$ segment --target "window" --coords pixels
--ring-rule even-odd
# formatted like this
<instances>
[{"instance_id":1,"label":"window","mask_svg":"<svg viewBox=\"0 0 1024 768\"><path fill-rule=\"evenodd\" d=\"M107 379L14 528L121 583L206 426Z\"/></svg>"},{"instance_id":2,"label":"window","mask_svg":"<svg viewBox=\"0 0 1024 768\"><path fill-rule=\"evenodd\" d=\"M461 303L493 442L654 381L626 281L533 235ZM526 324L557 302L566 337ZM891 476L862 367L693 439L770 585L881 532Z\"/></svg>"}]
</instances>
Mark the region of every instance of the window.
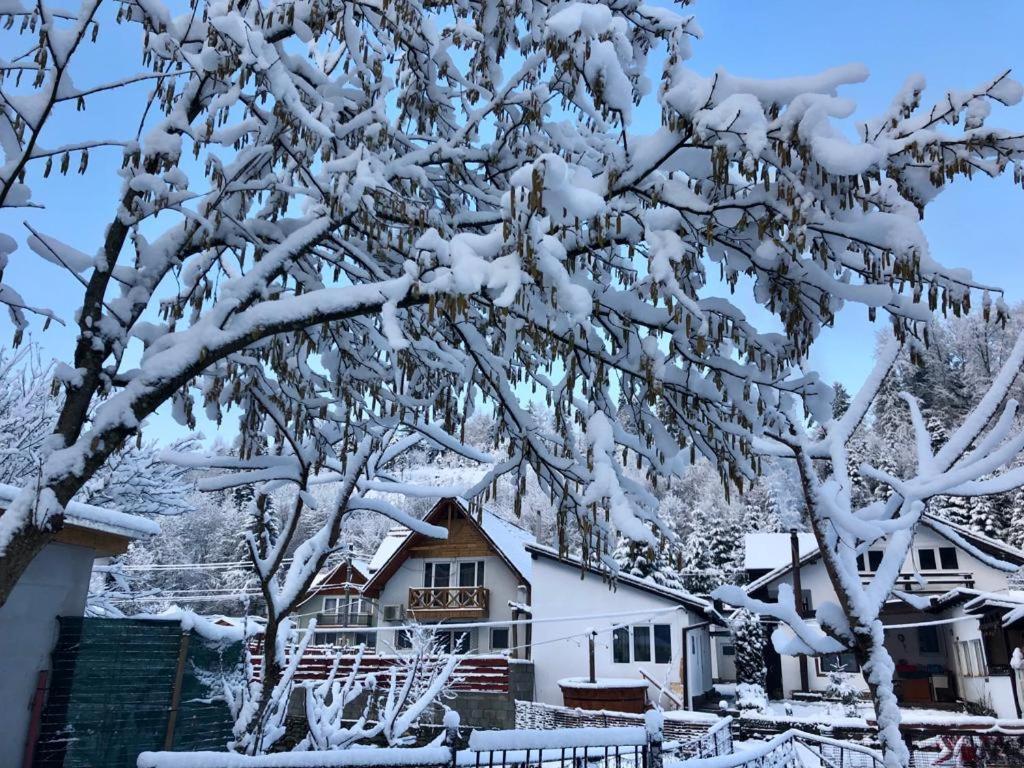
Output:
<instances>
[{"instance_id":1,"label":"window","mask_svg":"<svg viewBox=\"0 0 1024 768\"><path fill-rule=\"evenodd\" d=\"M412 647L411 638L409 632L405 630L398 630L395 634L395 648L400 650L405 649L409 649Z\"/></svg>"},{"instance_id":2,"label":"window","mask_svg":"<svg viewBox=\"0 0 1024 768\"><path fill-rule=\"evenodd\" d=\"M953 547L939 547L939 556L942 569L947 570L959 570L957 550Z\"/></svg>"},{"instance_id":3,"label":"window","mask_svg":"<svg viewBox=\"0 0 1024 768\"><path fill-rule=\"evenodd\" d=\"M633 638L633 660L640 662L649 662L651 659L651 626L635 626L632 628Z\"/></svg>"},{"instance_id":4,"label":"window","mask_svg":"<svg viewBox=\"0 0 1024 768\"><path fill-rule=\"evenodd\" d=\"M939 640L938 629L933 626L926 626L917 628L919 651L922 653L939 653Z\"/></svg>"},{"instance_id":5,"label":"window","mask_svg":"<svg viewBox=\"0 0 1024 768\"><path fill-rule=\"evenodd\" d=\"M987 670L981 639L977 639L970 641L970 643L976 663L976 668L978 676L987 676Z\"/></svg>"},{"instance_id":6,"label":"window","mask_svg":"<svg viewBox=\"0 0 1024 768\"><path fill-rule=\"evenodd\" d=\"M613 659L614 663L629 663L630 659L630 641L628 628L624 627L618 627L613 632Z\"/></svg>"},{"instance_id":7,"label":"window","mask_svg":"<svg viewBox=\"0 0 1024 768\"><path fill-rule=\"evenodd\" d=\"M827 676L829 672L839 669L846 672L856 672L860 669L853 652L848 651L841 653L826 654L816 658L817 666L817 672L819 676Z\"/></svg>"},{"instance_id":8,"label":"window","mask_svg":"<svg viewBox=\"0 0 1024 768\"><path fill-rule=\"evenodd\" d=\"M440 652L447 654L464 654L470 651L472 645L470 631L466 630L439 630L434 633Z\"/></svg>"},{"instance_id":9,"label":"window","mask_svg":"<svg viewBox=\"0 0 1024 768\"><path fill-rule=\"evenodd\" d=\"M671 629L670 625L655 625L653 629L654 633L654 659L655 663L664 664L670 663L672 655L671 633Z\"/></svg>"},{"instance_id":10,"label":"window","mask_svg":"<svg viewBox=\"0 0 1024 768\"><path fill-rule=\"evenodd\" d=\"M612 640L613 661L617 663L646 662L654 661L659 664L671 663L672 650L671 635L672 630L670 625L636 625L629 627L619 627L614 630Z\"/></svg>"},{"instance_id":11,"label":"window","mask_svg":"<svg viewBox=\"0 0 1024 768\"><path fill-rule=\"evenodd\" d=\"M856 559L857 567L860 572L873 572L877 571L881 564L883 553L881 550L869 550L867 553L867 558L866 562L864 554L859 554Z\"/></svg>"},{"instance_id":12,"label":"window","mask_svg":"<svg viewBox=\"0 0 1024 768\"><path fill-rule=\"evenodd\" d=\"M334 597L324 597L324 613L337 613L337 608L338 600Z\"/></svg>"},{"instance_id":13,"label":"window","mask_svg":"<svg viewBox=\"0 0 1024 768\"><path fill-rule=\"evenodd\" d=\"M723 656L735 656L735 645L722 645L722 652Z\"/></svg>"},{"instance_id":14,"label":"window","mask_svg":"<svg viewBox=\"0 0 1024 768\"><path fill-rule=\"evenodd\" d=\"M935 550L930 548L923 548L918 550L918 560L920 570L924 570L928 571L937 570L937 562L935 552Z\"/></svg>"},{"instance_id":15,"label":"window","mask_svg":"<svg viewBox=\"0 0 1024 768\"><path fill-rule=\"evenodd\" d=\"M869 550L868 555L868 562L869 570L873 572L877 571L882 562L883 554L882 550Z\"/></svg>"},{"instance_id":16,"label":"window","mask_svg":"<svg viewBox=\"0 0 1024 768\"><path fill-rule=\"evenodd\" d=\"M493 627L491 630L491 636L490 645L492 650L506 650L510 648L510 644L509 639L510 631L508 627Z\"/></svg>"},{"instance_id":17,"label":"window","mask_svg":"<svg viewBox=\"0 0 1024 768\"><path fill-rule=\"evenodd\" d=\"M425 575L424 586L430 588L446 588L451 586L451 563L447 562L427 562L425 565Z\"/></svg>"},{"instance_id":18,"label":"window","mask_svg":"<svg viewBox=\"0 0 1024 768\"><path fill-rule=\"evenodd\" d=\"M458 563L459 581L459 587L483 586L484 582L484 561L463 561Z\"/></svg>"},{"instance_id":19,"label":"window","mask_svg":"<svg viewBox=\"0 0 1024 768\"><path fill-rule=\"evenodd\" d=\"M966 676L984 677L988 675L981 639L966 641L961 641L957 644L959 665L962 674Z\"/></svg>"}]
</instances>

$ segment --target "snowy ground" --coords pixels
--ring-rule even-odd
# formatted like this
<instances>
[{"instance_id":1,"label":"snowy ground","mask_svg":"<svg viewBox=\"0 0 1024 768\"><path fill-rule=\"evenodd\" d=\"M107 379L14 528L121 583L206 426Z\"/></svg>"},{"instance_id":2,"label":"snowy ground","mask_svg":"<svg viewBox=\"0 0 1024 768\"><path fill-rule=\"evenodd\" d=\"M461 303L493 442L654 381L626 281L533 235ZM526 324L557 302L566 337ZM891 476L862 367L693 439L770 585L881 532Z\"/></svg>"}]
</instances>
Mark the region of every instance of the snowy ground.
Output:
<instances>
[{"instance_id":1,"label":"snowy ground","mask_svg":"<svg viewBox=\"0 0 1024 768\"><path fill-rule=\"evenodd\" d=\"M866 701L859 702L857 706L857 716L852 718L845 715L843 706L837 702L823 701L801 701L784 699L769 701L767 714L771 716L800 719L817 722L846 720L862 724L869 718L873 719L874 713L871 703ZM955 711L913 707L915 708L900 708L904 721L929 721L954 719L961 722L966 718L975 718L964 711ZM732 707L735 695L735 684L715 684L715 689L719 696Z\"/></svg>"}]
</instances>

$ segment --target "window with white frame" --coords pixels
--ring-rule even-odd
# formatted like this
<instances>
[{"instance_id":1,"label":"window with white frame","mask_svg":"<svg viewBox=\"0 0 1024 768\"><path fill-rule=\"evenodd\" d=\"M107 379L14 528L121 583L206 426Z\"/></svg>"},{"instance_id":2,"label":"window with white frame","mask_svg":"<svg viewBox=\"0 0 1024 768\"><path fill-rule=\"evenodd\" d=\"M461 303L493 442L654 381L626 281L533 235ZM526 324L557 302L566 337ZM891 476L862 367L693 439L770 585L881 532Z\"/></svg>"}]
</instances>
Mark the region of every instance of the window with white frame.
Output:
<instances>
[{"instance_id":1,"label":"window with white frame","mask_svg":"<svg viewBox=\"0 0 1024 768\"><path fill-rule=\"evenodd\" d=\"M655 625L634 625L627 627L618 627L613 631L612 642L613 663L650 662L661 664L670 663L672 655L671 626L662 624Z\"/></svg>"},{"instance_id":2,"label":"window with white frame","mask_svg":"<svg viewBox=\"0 0 1024 768\"><path fill-rule=\"evenodd\" d=\"M982 677L987 676L987 668L981 639L966 641L958 641L957 646L957 657L961 674L970 677Z\"/></svg>"},{"instance_id":3,"label":"window with white frame","mask_svg":"<svg viewBox=\"0 0 1024 768\"><path fill-rule=\"evenodd\" d=\"M424 567L424 586L428 588L467 587L476 587L484 585L484 570L485 560L458 560L456 561L426 561Z\"/></svg>"},{"instance_id":4,"label":"window with white frame","mask_svg":"<svg viewBox=\"0 0 1024 768\"><path fill-rule=\"evenodd\" d=\"M510 627L492 627L490 634L490 646L492 651L507 650L510 648Z\"/></svg>"}]
</instances>

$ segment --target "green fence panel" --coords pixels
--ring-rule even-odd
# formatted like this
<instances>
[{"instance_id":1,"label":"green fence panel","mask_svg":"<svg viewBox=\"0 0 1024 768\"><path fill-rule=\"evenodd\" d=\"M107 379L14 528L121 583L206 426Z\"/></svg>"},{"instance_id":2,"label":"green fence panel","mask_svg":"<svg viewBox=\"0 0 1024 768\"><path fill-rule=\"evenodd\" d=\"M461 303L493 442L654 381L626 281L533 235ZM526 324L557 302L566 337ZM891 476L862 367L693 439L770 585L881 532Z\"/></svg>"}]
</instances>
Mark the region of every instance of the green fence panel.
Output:
<instances>
[{"instance_id":1,"label":"green fence panel","mask_svg":"<svg viewBox=\"0 0 1024 768\"><path fill-rule=\"evenodd\" d=\"M59 637L53 653L50 686L34 760L36 768L134 768L138 752L164 748L183 633L177 621L83 618L60 618ZM174 750L222 749L231 735L231 718L223 697L224 683L236 682L241 674L242 643L216 643L190 631L172 743Z\"/></svg>"}]
</instances>

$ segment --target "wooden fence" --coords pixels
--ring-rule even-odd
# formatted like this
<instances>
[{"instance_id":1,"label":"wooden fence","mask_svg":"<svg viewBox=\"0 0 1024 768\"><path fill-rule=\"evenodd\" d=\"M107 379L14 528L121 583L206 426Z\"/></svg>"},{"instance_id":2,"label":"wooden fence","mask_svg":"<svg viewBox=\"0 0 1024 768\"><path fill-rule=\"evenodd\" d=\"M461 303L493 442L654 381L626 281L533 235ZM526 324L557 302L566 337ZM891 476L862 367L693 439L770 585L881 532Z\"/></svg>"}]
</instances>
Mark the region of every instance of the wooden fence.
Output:
<instances>
[{"instance_id":1,"label":"wooden fence","mask_svg":"<svg viewBox=\"0 0 1024 768\"><path fill-rule=\"evenodd\" d=\"M510 681L508 659L501 656L467 656L460 660L453 674L454 682L451 688L457 692L488 692L508 694ZM296 681L321 680L327 677L338 655L338 651L329 647L312 647L307 649L300 662L295 677ZM366 653L362 658L357 676L379 675L388 672L403 661L397 656ZM337 674L339 679L344 679L352 670L356 656L344 653L340 658ZM259 676L262 659L259 655L253 655L252 660L255 674Z\"/></svg>"}]
</instances>

